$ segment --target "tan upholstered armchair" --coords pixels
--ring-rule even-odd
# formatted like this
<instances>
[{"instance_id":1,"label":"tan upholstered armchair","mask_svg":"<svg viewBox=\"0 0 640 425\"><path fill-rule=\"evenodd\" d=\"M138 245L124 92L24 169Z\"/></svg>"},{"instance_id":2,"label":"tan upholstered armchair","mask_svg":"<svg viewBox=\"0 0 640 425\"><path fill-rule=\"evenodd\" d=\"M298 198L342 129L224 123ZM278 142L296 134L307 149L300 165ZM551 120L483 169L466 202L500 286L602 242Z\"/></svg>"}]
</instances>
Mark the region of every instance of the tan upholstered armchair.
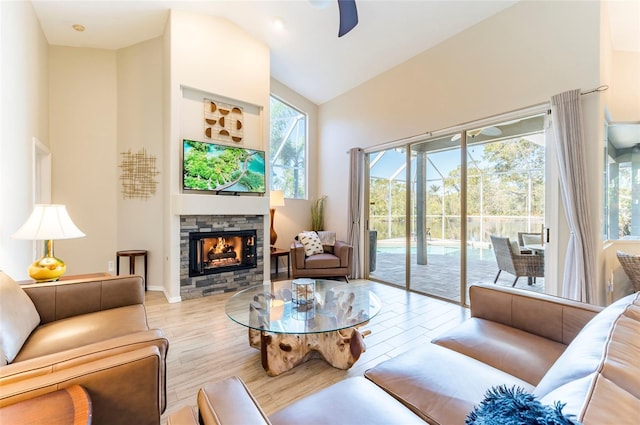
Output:
<instances>
[{"instance_id":1,"label":"tan upholstered armchair","mask_svg":"<svg viewBox=\"0 0 640 425\"><path fill-rule=\"evenodd\" d=\"M343 241L335 241L334 246L323 245L323 253L306 256L303 244L298 241L292 241L290 249L292 273L293 278L306 277L312 278L319 277L344 277L347 282L350 273L352 252L353 250L352 246Z\"/></svg>"}]
</instances>

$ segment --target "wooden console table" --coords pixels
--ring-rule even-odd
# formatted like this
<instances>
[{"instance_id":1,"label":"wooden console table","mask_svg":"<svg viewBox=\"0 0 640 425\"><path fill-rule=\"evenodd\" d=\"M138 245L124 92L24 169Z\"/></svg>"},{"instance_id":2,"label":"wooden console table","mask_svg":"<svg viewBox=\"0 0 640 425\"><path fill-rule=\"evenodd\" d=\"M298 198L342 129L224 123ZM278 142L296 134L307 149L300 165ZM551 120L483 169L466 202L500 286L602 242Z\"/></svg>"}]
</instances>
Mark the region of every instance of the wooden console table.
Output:
<instances>
[{"instance_id":1,"label":"wooden console table","mask_svg":"<svg viewBox=\"0 0 640 425\"><path fill-rule=\"evenodd\" d=\"M85 389L78 385L74 385L69 387L0 408L0 423L16 425L46 425L50 424L69 425L86 425L91 424L92 414L92 407L90 398Z\"/></svg>"}]
</instances>

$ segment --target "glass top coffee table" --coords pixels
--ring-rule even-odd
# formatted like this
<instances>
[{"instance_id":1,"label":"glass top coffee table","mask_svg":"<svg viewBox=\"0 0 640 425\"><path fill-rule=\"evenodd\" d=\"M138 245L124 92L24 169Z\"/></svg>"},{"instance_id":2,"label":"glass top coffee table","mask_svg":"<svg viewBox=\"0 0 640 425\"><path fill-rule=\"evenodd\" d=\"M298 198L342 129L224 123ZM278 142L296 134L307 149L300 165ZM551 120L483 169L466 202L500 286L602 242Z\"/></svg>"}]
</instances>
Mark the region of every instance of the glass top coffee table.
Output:
<instances>
[{"instance_id":1,"label":"glass top coffee table","mask_svg":"<svg viewBox=\"0 0 640 425\"><path fill-rule=\"evenodd\" d=\"M369 289L368 284L349 284L337 281L318 279L296 279L292 281L281 281L270 284L251 287L235 294L226 302L225 311L232 321L249 328L249 344L261 351L262 364L268 375L275 376L291 369L299 364L312 358L321 357L334 367L342 369L349 369L365 350L363 335L357 329L365 324L381 310L381 303L378 297Z\"/></svg>"}]
</instances>

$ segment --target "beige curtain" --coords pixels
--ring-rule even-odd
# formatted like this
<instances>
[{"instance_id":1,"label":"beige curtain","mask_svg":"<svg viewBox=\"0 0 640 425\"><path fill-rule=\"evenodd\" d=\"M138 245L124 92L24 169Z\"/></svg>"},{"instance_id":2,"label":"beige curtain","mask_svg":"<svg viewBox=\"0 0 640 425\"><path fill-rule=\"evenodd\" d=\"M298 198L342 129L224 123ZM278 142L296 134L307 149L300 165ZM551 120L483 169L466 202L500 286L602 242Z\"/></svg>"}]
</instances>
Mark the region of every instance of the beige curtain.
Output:
<instances>
[{"instance_id":1,"label":"beige curtain","mask_svg":"<svg viewBox=\"0 0 640 425\"><path fill-rule=\"evenodd\" d=\"M591 215L588 205L587 168L585 154L587 148L583 132L583 122L580 98L580 90L573 90L556 95L551 98L551 117L557 155L561 193L570 232L565 263L565 269L562 293L564 297L589 303L595 303L595 270L596 260L595 249L592 242L594 233L591 223Z\"/></svg>"},{"instance_id":2,"label":"beige curtain","mask_svg":"<svg viewBox=\"0 0 640 425\"><path fill-rule=\"evenodd\" d=\"M351 279L357 279L362 277L362 267L360 263L360 254L361 248L360 239L361 229L360 220L362 212L362 208L364 189L363 181L364 179L364 153L362 149L358 148L353 148L349 150L350 159L349 196L349 205L348 242L353 248L353 257L351 261Z\"/></svg>"}]
</instances>

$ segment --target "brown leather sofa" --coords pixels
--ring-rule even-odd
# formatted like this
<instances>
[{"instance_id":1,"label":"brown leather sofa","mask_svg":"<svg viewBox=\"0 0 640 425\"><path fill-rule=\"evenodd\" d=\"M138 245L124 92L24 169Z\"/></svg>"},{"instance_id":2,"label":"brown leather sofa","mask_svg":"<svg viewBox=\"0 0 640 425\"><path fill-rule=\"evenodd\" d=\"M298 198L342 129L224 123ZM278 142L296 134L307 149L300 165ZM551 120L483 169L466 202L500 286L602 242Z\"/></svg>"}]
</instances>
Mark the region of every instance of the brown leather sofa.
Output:
<instances>
[{"instance_id":1,"label":"brown leather sofa","mask_svg":"<svg viewBox=\"0 0 640 425\"><path fill-rule=\"evenodd\" d=\"M202 387L198 395L198 408L202 424L236 423L255 424L343 423L392 424L426 423L435 424L463 424L467 415L483 398L488 389L496 385L519 386L535 394L543 404L552 405L556 400L566 404L562 413L572 414L583 424L636 424L640 408L640 293L627 296L605 309L556 297L500 287L476 285L470 288L471 318L425 346L415 347L368 370L363 377L349 378L302 399L267 417L239 378L235 377ZM194 410L185 408L170 417L168 424L185 424L197 416Z\"/></svg>"},{"instance_id":2,"label":"brown leather sofa","mask_svg":"<svg viewBox=\"0 0 640 425\"><path fill-rule=\"evenodd\" d=\"M102 277L25 285L20 287L31 299L40 317L40 323L30 334L11 363L0 367L0 407L12 404L76 384L85 388L91 398L94 424L158 424L166 405L166 358L168 343L161 330L149 329L144 304L144 284L141 277L132 275ZM10 279L2 273L3 285Z\"/></svg>"},{"instance_id":3,"label":"brown leather sofa","mask_svg":"<svg viewBox=\"0 0 640 425\"><path fill-rule=\"evenodd\" d=\"M292 274L293 278L310 277L308 278L325 277L344 277L348 282L348 277L350 273L352 252L352 246L343 241L336 241L334 246L323 245L324 253L306 256L303 244L297 241L293 241L290 248L291 264Z\"/></svg>"}]
</instances>

